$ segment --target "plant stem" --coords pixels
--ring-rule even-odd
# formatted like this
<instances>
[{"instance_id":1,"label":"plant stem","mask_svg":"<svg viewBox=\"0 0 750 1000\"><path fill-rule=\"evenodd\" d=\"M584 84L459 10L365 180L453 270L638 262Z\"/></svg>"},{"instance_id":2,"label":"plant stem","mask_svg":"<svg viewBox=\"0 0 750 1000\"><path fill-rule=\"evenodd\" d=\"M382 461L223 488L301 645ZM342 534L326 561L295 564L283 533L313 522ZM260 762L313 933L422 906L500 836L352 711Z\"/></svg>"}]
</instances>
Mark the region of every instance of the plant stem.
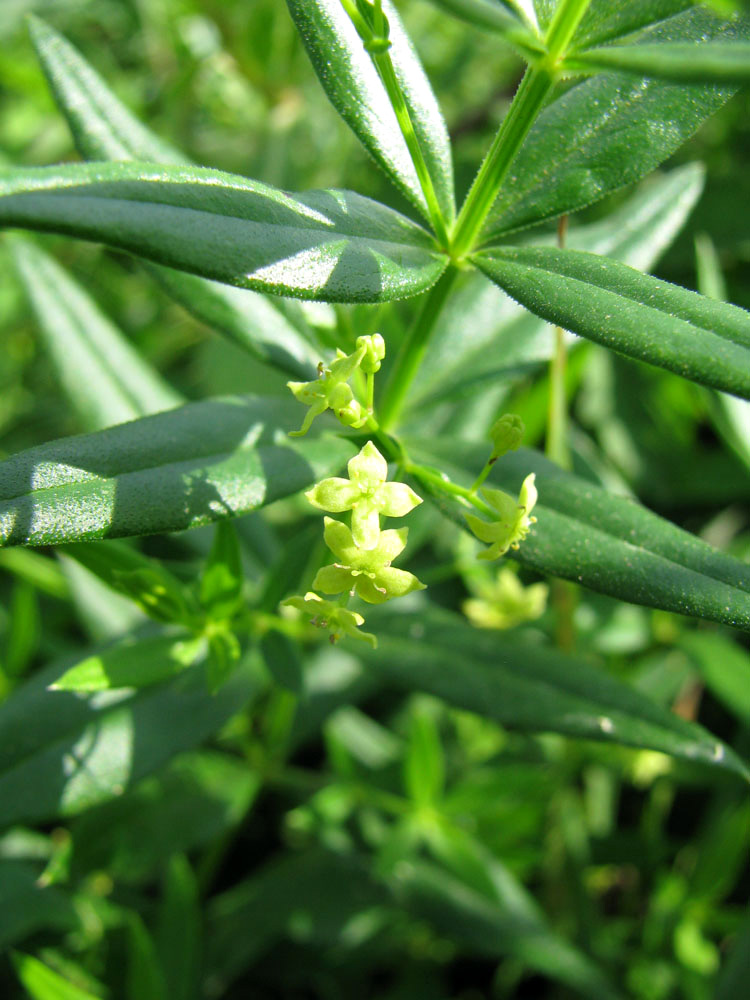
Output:
<instances>
[{"instance_id":1,"label":"plant stem","mask_svg":"<svg viewBox=\"0 0 750 1000\"><path fill-rule=\"evenodd\" d=\"M555 77L546 67L528 69L462 207L457 220L451 247L452 256L458 260L474 248L476 240L493 205L513 160L538 114L555 81Z\"/></svg>"},{"instance_id":2,"label":"plant stem","mask_svg":"<svg viewBox=\"0 0 750 1000\"><path fill-rule=\"evenodd\" d=\"M405 471L427 485L452 496L456 497L463 502L464 506L472 506L481 512L495 519L497 514L471 490L454 483L439 473L427 467L417 463L407 462L405 466Z\"/></svg>"},{"instance_id":3,"label":"plant stem","mask_svg":"<svg viewBox=\"0 0 750 1000\"><path fill-rule=\"evenodd\" d=\"M374 410L374 374L369 372L366 376L366 406L369 417L372 419Z\"/></svg>"},{"instance_id":4,"label":"plant stem","mask_svg":"<svg viewBox=\"0 0 750 1000\"><path fill-rule=\"evenodd\" d=\"M478 475L471 488L471 492L475 493L485 481L497 459L497 457L493 455L485 464L485 465Z\"/></svg>"},{"instance_id":5,"label":"plant stem","mask_svg":"<svg viewBox=\"0 0 750 1000\"><path fill-rule=\"evenodd\" d=\"M400 416L409 389L425 354L430 337L443 306L458 274L458 270L451 266L427 295L419 312L398 353L387 383L383 400L378 410L380 427L384 430L390 429Z\"/></svg>"},{"instance_id":6,"label":"plant stem","mask_svg":"<svg viewBox=\"0 0 750 1000\"><path fill-rule=\"evenodd\" d=\"M547 58L552 66L558 63L565 55L568 47L584 15L592 0L560 0L546 34Z\"/></svg>"},{"instance_id":7,"label":"plant stem","mask_svg":"<svg viewBox=\"0 0 750 1000\"><path fill-rule=\"evenodd\" d=\"M371 58L385 88L402 134L405 141L423 193L432 225L441 247L446 249L449 244L449 236L444 216L437 197L432 178L428 168L394 69L392 61L388 52L371 53Z\"/></svg>"}]
</instances>

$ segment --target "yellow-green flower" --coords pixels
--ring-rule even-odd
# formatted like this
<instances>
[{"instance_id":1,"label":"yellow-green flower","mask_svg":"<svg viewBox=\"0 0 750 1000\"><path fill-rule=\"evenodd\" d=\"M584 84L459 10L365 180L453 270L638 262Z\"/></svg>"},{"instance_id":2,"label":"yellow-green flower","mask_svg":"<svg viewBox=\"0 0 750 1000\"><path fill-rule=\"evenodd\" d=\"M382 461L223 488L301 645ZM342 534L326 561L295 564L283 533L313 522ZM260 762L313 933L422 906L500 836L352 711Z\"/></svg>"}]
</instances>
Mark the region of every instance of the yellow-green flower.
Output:
<instances>
[{"instance_id":1,"label":"yellow-green flower","mask_svg":"<svg viewBox=\"0 0 750 1000\"><path fill-rule=\"evenodd\" d=\"M315 417L330 408L340 420L348 426L359 427L366 421L367 415L360 403L355 400L351 389L347 383L349 379L360 365L368 350L368 345L362 342L350 356L340 351L336 360L332 362L329 369L322 369L319 379L307 382L287 382L287 386L298 401L310 407L299 431L290 432L290 436L301 436L307 433Z\"/></svg>"},{"instance_id":2,"label":"yellow-green flower","mask_svg":"<svg viewBox=\"0 0 750 1000\"><path fill-rule=\"evenodd\" d=\"M373 551L381 538L379 516L402 517L423 501L407 484L386 481L388 469L386 461L372 442L368 442L348 464L349 479L334 477L323 480L305 494L310 503L320 509L334 513L352 510L351 523L354 542L361 549Z\"/></svg>"},{"instance_id":3,"label":"yellow-green flower","mask_svg":"<svg viewBox=\"0 0 750 1000\"><path fill-rule=\"evenodd\" d=\"M401 553L406 544L408 529L391 529L381 532L376 546L368 551L358 547L349 528L344 523L325 517L325 541L337 559L336 563L319 570L313 583L314 588L326 594L338 594L351 590L368 603L379 604L395 597L403 596L415 590L424 589L424 585L412 573L391 567L392 561Z\"/></svg>"},{"instance_id":4,"label":"yellow-green flower","mask_svg":"<svg viewBox=\"0 0 750 1000\"><path fill-rule=\"evenodd\" d=\"M364 641L370 644L373 649L377 648L377 639L373 634L360 631L359 627L365 622L363 616L322 598L312 592L308 592L304 597L294 596L284 601L283 605L292 607L309 617L312 625L329 630L331 643L335 643L344 635Z\"/></svg>"},{"instance_id":5,"label":"yellow-green flower","mask_svg":"<svg viewBox=\"0 0 750 1000\"><path fill-rule=\"evenodd\" d=\"M525 622L539 618L544 612L548 594L548 586L542 582L525 587L514 572L507 568L501 568L494 580L477 580L469 579L469 585L476 595L463 602L463 611L472 623L478 627L493 629L509 629Z\"/></svg>"},{"instance_id":6,"label":"yellow-green flower","mask_svg":"<svg viewBox=\"0 0 750 1000\"><path fill-rule=\"evenodd\" d=\"M536 518L529 516L537 500L537 491L534 484L535 474L531 473L524 480L517 500L508 494L496 489L486 489L481 491L482 496L499 516L490 523L470 514L465 515L468 525L476 537L482 541L490 544L490 548L477 556L481 560L494 560L505 554L510 548L517 549L520 543L528 534Z\"/></svg>"}]
</instances>

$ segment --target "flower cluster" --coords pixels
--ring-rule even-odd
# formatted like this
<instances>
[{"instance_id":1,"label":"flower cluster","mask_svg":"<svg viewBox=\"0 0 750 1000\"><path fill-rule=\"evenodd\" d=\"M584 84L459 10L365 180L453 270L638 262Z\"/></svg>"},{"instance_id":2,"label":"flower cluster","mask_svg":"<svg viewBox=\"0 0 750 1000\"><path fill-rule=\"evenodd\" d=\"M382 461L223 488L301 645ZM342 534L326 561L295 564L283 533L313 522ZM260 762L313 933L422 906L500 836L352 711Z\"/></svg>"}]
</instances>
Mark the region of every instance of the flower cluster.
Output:
<instances>
[{"instance_id":1,"label":"flower cluster","mask_svg":"<svg viewBox=\"0 0 750 1000\"><path fill-rule=\"evenodd\" d=\"M475 595L463 602L463 611L472 623L478 627L492 629L508 629L540 617L545 610L549 587L543 583L537 583L524 587L514 572L506 568L501 568L495 578L477 578L473 575L468 578L467 583Z\"/></svg>"},{"instance_id":2,"label":"flower cluster","mask_svg":"<svg viewBox=\"0 0 750 1000\"><path fill-rule=\"evenodd\" d=\"M408 532L407 528L380 530L380 516L402 517L423 501L407 484L387 481L387 463L374 444L369 441L348 464L349 479L336 477L323 480L305 495L313 506L332 513L351 511L351 529L344 522L325 517L324 539L337 561L320 569L313 582L313 589L327 595L341 595L338 604L322 599L312 592L289 599L284 603L308 615L313 624L329 628L332 642L343 634L359 637L374 644L374 637L356 630L364 621L361 615L348 611L345 606L349 597L355 595L368 603L378 604L425 587L412 573L392 567L392 562L405 548Z\"/></svg>"},{"instance_id":3,"label":"flower cluster","mask_svg":"<svg viewBox=\"0 0 750 1000\"><path fill-rule=\"evenodd\" d=\"M288 382L287 385L297 400L310 408L299 431L291 432L291 436L301 436L307 433L315 417L329 408L343 424L356 428L363 427L371 413L355 397L349 381L359 368L369 377L379 370L381 362L385 355L385 343L380 333L358 337L355 350L350 356L338 349L337 356L328 369L319 364L319 378L306 382Z\"/></svg>"}]
</instances>

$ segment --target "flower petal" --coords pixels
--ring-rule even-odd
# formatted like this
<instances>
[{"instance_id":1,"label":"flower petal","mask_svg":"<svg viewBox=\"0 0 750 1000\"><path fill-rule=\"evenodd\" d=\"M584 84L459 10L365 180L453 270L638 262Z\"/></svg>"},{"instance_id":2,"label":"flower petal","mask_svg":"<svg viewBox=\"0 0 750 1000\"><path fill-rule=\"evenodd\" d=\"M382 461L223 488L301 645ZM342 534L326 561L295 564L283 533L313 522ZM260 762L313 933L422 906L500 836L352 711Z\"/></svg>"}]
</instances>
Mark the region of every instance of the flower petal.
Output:
<instances>
[{"instance_id":1,"label":"flower petal","mask_svg":"<svg viewBox=\"0 0 750 1000\"><path fill-rule=\"evenodd\" d=\"M349 461L348 468L350 479L359 486L361 492L371 492L385 482L388 470L387 462L372 442L368 441L358 454Z\"/></svg>"},{"instance_id":2,"label":"flower petal","mask_svg":"<svg viewBox=\"0 0 750 1000\"><path fill-rule=\"evenodd\" d=\"M342 564L350 565L352 557L356 558L356 549L350 529L341 521L326 517L324 521L324 542Z\"/></svg>"},{"instance_id":3,"label":"flower petal","mask_svg":"<svg viewBox=\"0 0 750 1000\"><path fill-rule=\"evenodd\" d=\"M471 514L464 514L466 520L471 531L478 539L484 542L489 543L496 541L498 533L503 527L495 523L489 523Z\"/></svg>"},{"instance_id":4,"label":"flower petal","mask_svg":"<svg viewBox=\"0 0 750 1000\"><path fill-rule=\"evenodd\" d=\"M353 578L350 568L336 565L331 565L321 568L318 572L313 582L313 588L327 594L339 594L351 589L353 583L361 577Z\"/></svg>"},{"instance_id":5,"label":"flower petal","mask_svg":"<svg viewBox=\"0 0 750 1000\"><path fill-rule=\"evenodd\" d=\"M413 591L425 589L425 585L413 574L407 571L391 567L387 567L376 574L375 583L378 588L385 588L388 599L403 596Z\"/></svg>"},{"instance_id":6,"label":"flower petal","mask_svg":"<svg viewBox=\"0 0 750 1000\"><path fill-rule=\"evenodd\" d=\"M347 479L339 477L326 478L318 483L310 490L305 493L306 498L313 506L326 511L339 513L350 509L360 496L359 490Z\"/></svg>"},{"instance_id":7,"label":"flower petal","mask_svg":"<svg viewBox=\"0 0 750 1000\"><path fill-rule=\"evenodd\" d=\"M376 501L379 505L380 511L384 516L395 517L401 517L407 514L423 501L407 484L396 482L385 482L376 493Z\"/></svg>"},{"instance_id":8,"label":"flower petal","mask_svg":"<svg viewBox=\"0 0 750 1000\"><path fill-rule=\"evenodd\" d=\"M351 526L352 536L355 544L358 548L367 551L376 550L380 537L380 523L379 514L369 497L357 501L352 505Z\"/></svg>"}]
</instances>

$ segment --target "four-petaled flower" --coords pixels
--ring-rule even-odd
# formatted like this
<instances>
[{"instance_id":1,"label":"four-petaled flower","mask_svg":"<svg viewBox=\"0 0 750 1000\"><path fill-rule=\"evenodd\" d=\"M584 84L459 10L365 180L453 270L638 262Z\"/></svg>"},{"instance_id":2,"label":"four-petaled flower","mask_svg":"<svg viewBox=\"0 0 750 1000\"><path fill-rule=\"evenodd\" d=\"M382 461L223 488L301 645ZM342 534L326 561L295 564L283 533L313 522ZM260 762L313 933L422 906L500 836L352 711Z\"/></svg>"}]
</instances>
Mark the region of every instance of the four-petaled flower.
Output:
<instances>
[{"instance_id":1,"label":"four-petaled flower","mask_svg":"<svg viewBox=\"0 0 750 1000\"><path fill-rule=\"evenodd\" d=\"M315 417L330 407L339 419L348 426L359 427L366 421L367 415L360 403L355 400L351 389L347 382L359 366L368 349L367 344L361 343L351 355L347 355L340 351L336 360L332 362L329 369L323 369L319 378L308 382L287 382L287 386L291 391L297 400L310 407L299 431L290 432L290 436L301 436L306 434Z\"/></svg>"},{"instance_id":2,"label":"four-petaled flower","mask_svg":"<svg viewBox=\"0 0 750 1000\"><path fill-rule=\"evenodd\" d=\"M335 513L351 510L352 536L357 547L364 550L374 550L379 543L380 535L379 516L400 517L408 513L421 502L421 498L406 484L386 481L388 469L386 461L372 442L368 442L348 464L349 479L334 477L323 480L305 494L310 503L322 510Z\"/></svg>"},{"instance_id":3,"label":"four-petaled flower","mask_svg":"<svg viewBox=\"0 0 750 1000\"><path fill-rule=\"evenodd\" d=\"M327 600L321 598L313 592L308 592L304 597L294 596L284 601L283 605L292 607L308 616L314 626L329 630L331 643L336 643L344 634L369 643L373 649L377 648L377 639L373 634L360 631L358 627L365 623L363 616Z\"/></svg>"},{"instance_id":4,"label":"four-petaled flower","mask_svg":"<svg viewBox=\"0 0 750 1000\"><path fill-rule=\"evenodd\" d=\"M379 541L373 549L365 550L357 546L349 528L344 524L331 518L325 518L325 542L337 559L336 563L319 570L313 584L313 588L327 594L337 594L352 590L366 602L376 604L382 603L394 597L400 597L415 590L424 589L424 585L412 573L391 567L391 563L405 547L408 529L389 529L380 533Z\"/></svg>"},{"instance_id":5,"label":"four-petaled flower","mask_svg":"<svg viewBox=\"0 0 750 1000\"><path fill-rule=\"evenodd\" d=\"M501 568L495 579L476 579L472 576L468 580L469 587L477 595L463 602L462 609L471 622L478 627L492 629L508 629L540 617L545 609L549 587L543 583L536 583L525 587L514 572L506 568Z\"/></svg>"},{"instance_id":6,"label":"four-petaled flower","mask_svg":"<svg viewBox=\"0 0 750 1000\"><path fill-rule=\"evenodd\" d=\"M502 556L511 548L516 549L529 532L532 524L537 520L529 515L537 500L537 491L534 484L535 476L532 472L524 479L517 502L512 496L499 490L489 489L482 490L482 495L487 502L499 515L494 521L488 522L469 514L464 515L471 530L482 542L491 543L490 548L478 554L478 559L493 560Z\"/></svg>"}]
</instances>

